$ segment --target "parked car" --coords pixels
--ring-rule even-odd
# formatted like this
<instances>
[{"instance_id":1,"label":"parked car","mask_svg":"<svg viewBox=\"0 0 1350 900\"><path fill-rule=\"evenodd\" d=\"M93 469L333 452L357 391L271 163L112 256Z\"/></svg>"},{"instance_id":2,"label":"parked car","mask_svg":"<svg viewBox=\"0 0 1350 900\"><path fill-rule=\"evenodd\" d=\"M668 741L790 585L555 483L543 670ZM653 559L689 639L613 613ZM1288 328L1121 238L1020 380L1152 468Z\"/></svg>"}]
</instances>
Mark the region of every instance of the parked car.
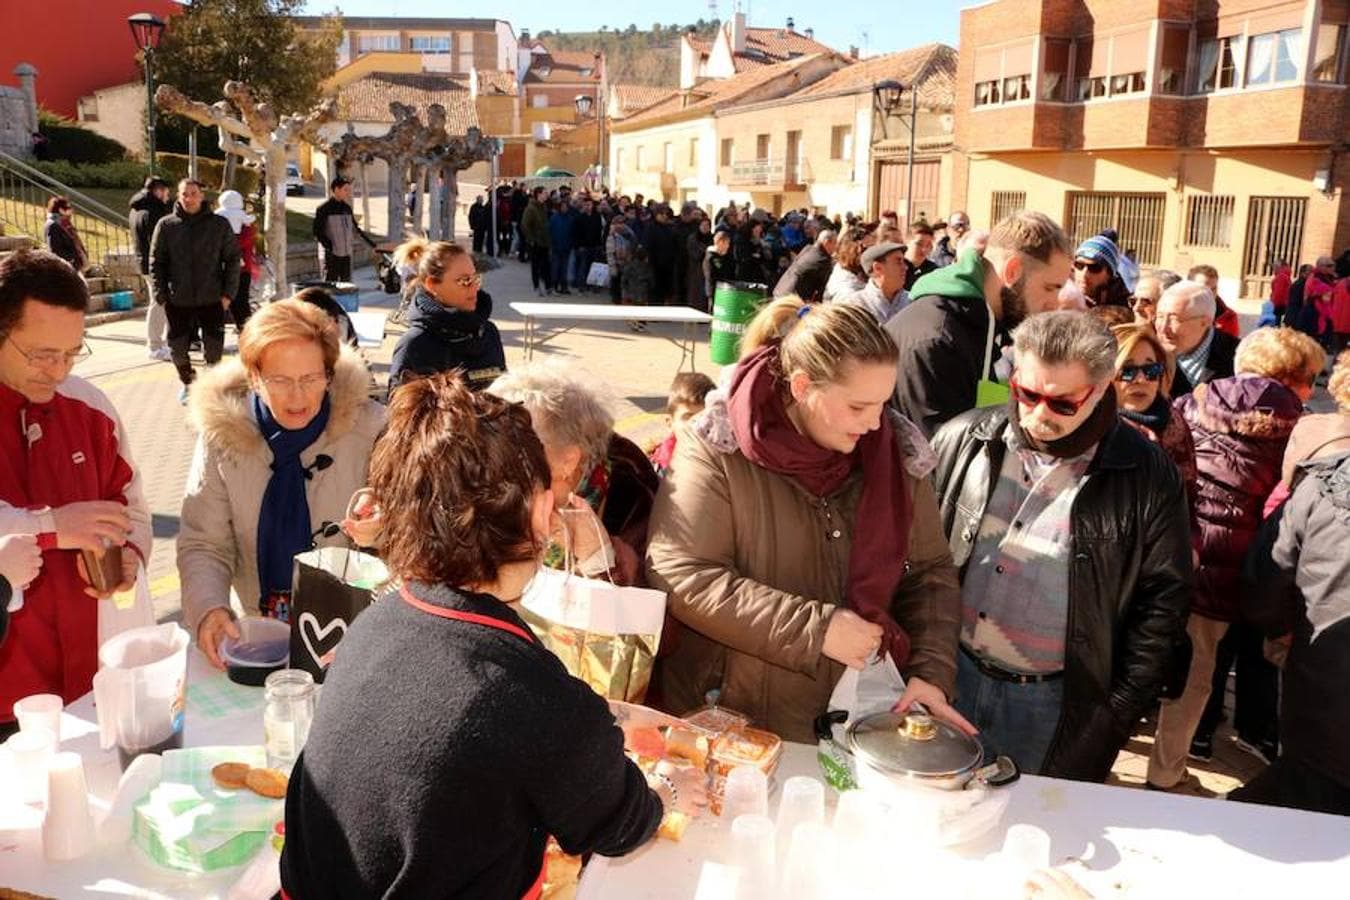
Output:
<instances>
[{"instance_id":1,"label":"parked car","mask_svg":"<svg viewBox=\"0 0 1350 900\"><path fill-rule=\"evenodd\" d=\"M305 192L305 184L297 164L293 163L287 163L286 168L286 195L299 195L303 196Z\"/></svg>"}]
</instances>

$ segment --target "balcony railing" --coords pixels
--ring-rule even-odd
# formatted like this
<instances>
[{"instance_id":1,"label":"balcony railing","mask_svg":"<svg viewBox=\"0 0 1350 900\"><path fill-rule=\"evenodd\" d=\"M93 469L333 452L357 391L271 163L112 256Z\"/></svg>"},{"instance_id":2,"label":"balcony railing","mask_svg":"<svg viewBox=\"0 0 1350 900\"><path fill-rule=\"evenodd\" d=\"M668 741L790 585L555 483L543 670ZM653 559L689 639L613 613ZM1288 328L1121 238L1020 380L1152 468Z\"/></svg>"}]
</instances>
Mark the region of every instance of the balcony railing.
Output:
<instances>
[{"instance_id":1,"label":"balcony railing","mask_svg":"<svg viewBox=\"0 0 1350 900\"><path fill-rule=\"evenodd\" d=\"M733 162L730 184L740 186L754 186L777 187L804 184L806 180L807 165L804 157L789 161L781 159L761 159Z\"/></svg>"}]
</instances>

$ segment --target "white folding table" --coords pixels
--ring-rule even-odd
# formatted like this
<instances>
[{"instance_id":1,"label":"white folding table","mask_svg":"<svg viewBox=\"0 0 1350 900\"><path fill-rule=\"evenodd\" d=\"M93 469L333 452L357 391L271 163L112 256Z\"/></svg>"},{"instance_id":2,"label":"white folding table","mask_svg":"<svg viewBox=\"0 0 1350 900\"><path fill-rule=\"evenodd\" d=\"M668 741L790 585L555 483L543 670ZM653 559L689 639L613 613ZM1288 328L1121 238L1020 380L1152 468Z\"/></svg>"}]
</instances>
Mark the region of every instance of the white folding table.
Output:
<instances>
[{"instance_id":1,"label":"white folding table","mask_svg":"<svg viewBox=\"0 0 1350 900\"><path fill-rule=\"evenodd\" d=\"M675 323L682 326L682 336L672 337L662 334L656 335L680 347L682 355L679 369L683 370L687 363L690 371L696 371L696 353L702 326L709 326L713 319L709 314L684 306L666 306L557 303L523 302L510 302L509 307L524 319L524 352L526 360L531 360L536 349L576 327L577 323L585 321L605 322ZM573 323L541 332L540 322L544 320Z\"/></svg>"}]
</instances>

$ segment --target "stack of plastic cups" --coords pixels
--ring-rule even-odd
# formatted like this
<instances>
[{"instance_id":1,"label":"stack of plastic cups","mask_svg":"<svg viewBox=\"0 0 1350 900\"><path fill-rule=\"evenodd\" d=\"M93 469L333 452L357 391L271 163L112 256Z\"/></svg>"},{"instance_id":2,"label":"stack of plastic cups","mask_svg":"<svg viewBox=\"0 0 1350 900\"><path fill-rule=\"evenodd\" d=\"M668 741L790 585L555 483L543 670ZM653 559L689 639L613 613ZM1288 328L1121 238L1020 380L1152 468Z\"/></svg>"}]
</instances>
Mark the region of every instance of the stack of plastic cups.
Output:
<instances>
[{"instance_id":1,"label":"stack of plastic cups","mask_svg":"<svg viewBox=\"0 0 1350 900\"><path fill-rule=\"evenodd\" d=\"M84 855L94 848L95 840L94 821L88 798L88 792L82 760L77 753L63 752L55 755L48 767L48 793L47 810L42 829L44 854L49 861L71 860Z\"/></svg>"}]
</instances>

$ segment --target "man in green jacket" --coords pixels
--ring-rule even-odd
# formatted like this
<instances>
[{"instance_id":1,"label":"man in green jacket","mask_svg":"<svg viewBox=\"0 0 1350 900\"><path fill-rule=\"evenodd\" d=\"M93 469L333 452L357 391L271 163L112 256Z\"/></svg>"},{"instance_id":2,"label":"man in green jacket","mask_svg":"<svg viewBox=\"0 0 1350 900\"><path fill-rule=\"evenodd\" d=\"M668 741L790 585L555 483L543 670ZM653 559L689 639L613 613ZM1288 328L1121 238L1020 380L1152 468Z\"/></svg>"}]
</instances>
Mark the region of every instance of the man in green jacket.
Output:
<instances>
[{"instance_id":1,"label":"man in green jacket","mask_svg":"<svg viewBox=\"0 0 1350 900\"><path fill-rule=\"evenodd\" d=\"M521 223L522 236L527 246L531 265L531 278L533 287L539 297L552 292L550 280L550 240L546 202L547 193L546 188L539 186L532 191L531 198L522 216Z\"/></svg>"}]
</instances>

